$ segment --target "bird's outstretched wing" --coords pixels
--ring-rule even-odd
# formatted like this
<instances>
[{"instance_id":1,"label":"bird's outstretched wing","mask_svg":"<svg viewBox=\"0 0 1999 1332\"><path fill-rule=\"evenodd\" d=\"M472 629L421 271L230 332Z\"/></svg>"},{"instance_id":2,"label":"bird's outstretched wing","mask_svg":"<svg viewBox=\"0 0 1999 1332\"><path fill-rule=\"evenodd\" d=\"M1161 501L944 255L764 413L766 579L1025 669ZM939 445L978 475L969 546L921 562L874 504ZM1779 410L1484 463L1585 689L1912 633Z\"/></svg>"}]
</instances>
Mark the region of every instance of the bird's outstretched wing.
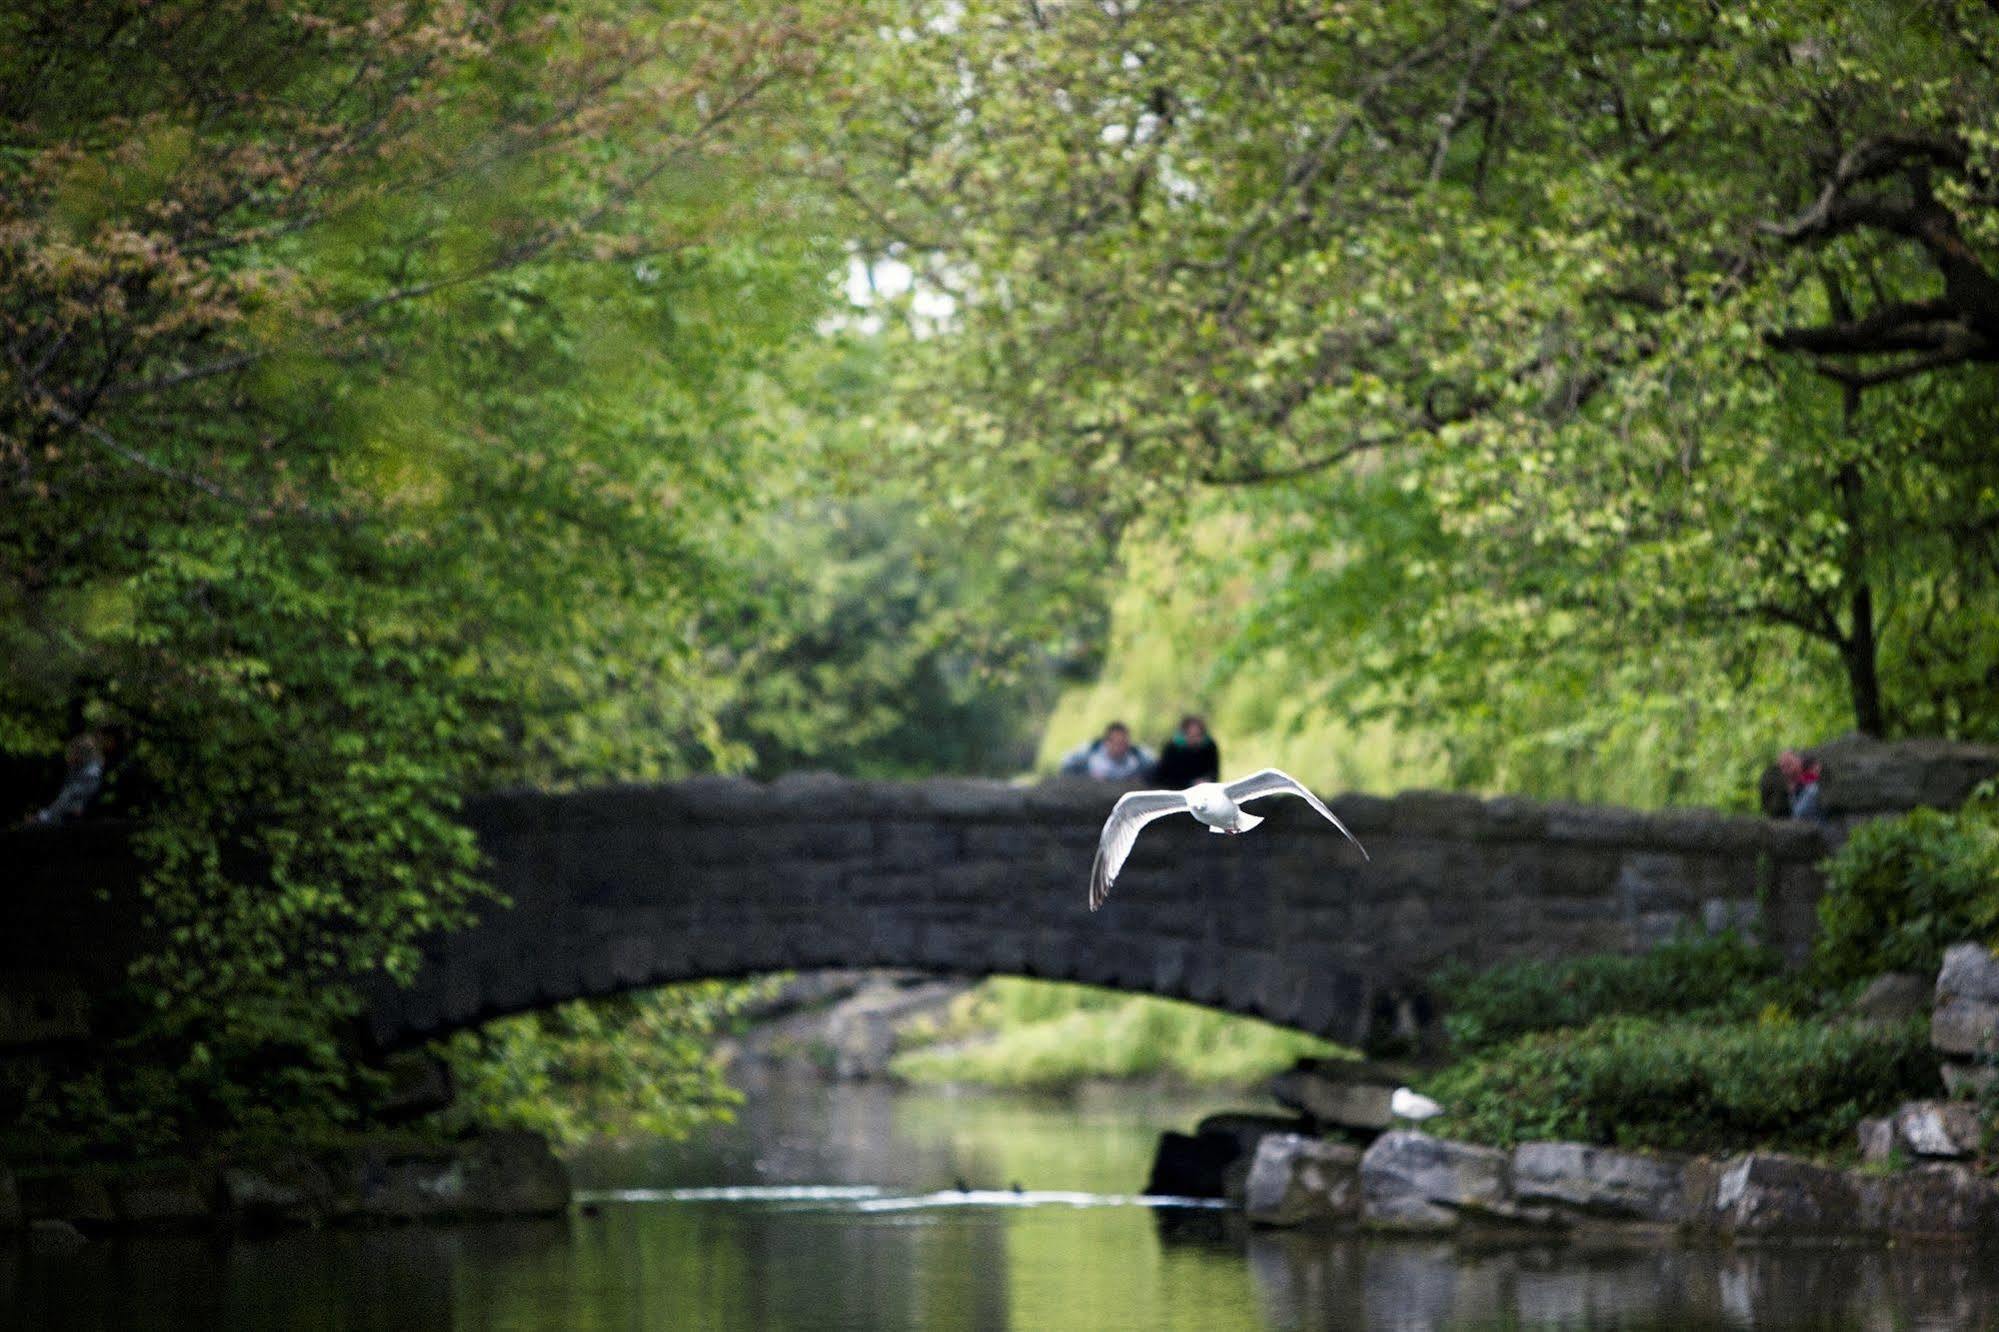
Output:
<instances>
[{"instance_id":1,"label":"bird's outstretched wing","mask_svg":"<svg viewBox=\"0 0 1999 1332\"><path fill-rule=\"evenodd\" d=\"M1089 898L1090 911L1096 911L1107 898L1111 886L1129 855L1142 828L1160 817L1190 809L1185 794L1177 791L1136 791L1119 798L1104 826L1092 870Z\"/></svg>"},{"instance_id":2,"label":"bird's outstretched wing","mask_svg":"<svg viewBox=\"0 0 1999 1332\"><path fill-rule=\"evenodd\" d=\"M1268 768L1224 785L1225 793L1237 804L1274 794L1291 794L1304 798L1313 809L1339 829L1361 852L1364 858L1369 858L1365 848L1340 819L1329 810L1309 789L1287 774L1274 768Z\"/></svg>"}]
</instances>

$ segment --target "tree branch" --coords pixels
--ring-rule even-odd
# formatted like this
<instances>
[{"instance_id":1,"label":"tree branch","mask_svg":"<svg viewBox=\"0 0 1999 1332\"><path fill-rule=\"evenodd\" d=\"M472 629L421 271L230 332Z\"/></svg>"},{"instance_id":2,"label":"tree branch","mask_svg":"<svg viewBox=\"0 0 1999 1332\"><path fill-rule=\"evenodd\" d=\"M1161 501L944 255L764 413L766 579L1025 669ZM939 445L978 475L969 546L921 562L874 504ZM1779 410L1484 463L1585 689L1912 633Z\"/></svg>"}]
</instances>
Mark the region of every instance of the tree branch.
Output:
<instances>
[{"instance_id":1,"label":"tree branch","mask_svg":"<svg viewBox=\"0 0 1999 1332\"><path fill-rule=\"evenodd\" d=\"M1967 149L1960 141L1932 136L1886 135L1868 139L1843 154L1814 204L1787 221L1762 223L1760 230L1788 242L1830 235L1857 225L1876 225L1895 230L1905 212L1880 205L1846 201L1852 187L1911 168L1931 165L1960 170L1967 161Z\"/></svg>"}]
</instances>

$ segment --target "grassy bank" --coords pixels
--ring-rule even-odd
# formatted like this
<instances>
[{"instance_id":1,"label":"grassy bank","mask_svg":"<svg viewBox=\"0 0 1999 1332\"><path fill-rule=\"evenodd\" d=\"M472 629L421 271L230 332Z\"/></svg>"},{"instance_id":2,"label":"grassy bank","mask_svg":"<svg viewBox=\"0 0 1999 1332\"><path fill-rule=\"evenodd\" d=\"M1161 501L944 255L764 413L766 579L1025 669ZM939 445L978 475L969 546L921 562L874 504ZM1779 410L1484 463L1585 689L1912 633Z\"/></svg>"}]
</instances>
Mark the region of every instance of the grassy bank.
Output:
<instances>
[{"instance_id":1,"label":"grassy bank","mask_svg":"<svg viewBox=\"0 0 1999 1332\"><path fill-rule=\"evenodd\" d=\"M988 980L956 1002L944 1021L904 1037L917 1043L894 1060L892 1072L917 1083L964 1083L1023 1090L1060 1090L1094 1078L1159 1079L1203 1086L1250 1086L1302 1057L1338 1055L1341 1048L1288 1029L1180 1002L1122 994L1081 985L1005 977Z\"/></svg>"}]
</instances>

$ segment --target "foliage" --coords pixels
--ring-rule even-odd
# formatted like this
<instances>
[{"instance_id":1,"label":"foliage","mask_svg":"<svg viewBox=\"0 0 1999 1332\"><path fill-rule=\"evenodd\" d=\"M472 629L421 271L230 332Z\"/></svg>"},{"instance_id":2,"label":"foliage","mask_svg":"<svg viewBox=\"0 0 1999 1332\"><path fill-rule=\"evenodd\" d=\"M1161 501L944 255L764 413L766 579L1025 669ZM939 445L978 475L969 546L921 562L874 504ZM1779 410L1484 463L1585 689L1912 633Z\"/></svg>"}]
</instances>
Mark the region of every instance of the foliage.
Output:
<instances>
[{"instance_id":1,"label":"foliage","mask_svg":"<svg viewBox=\"0 0 1999 1332\"><path fill-rule=\"evenodd\" d=\"M1819 904L1812 966L1830 983L1854 982L1887 971L1911 971L1932 976L1941 965L1943 952L1955 942L1999 937L1999 820L1990 804L1978 804L1952 814L1923 808L1895 818L1872 820L1857 827L1826 864L1827 886Z\"/></svg>"},{"instance_id":2,"label":"foliage","mask_svg":"<svg viewBox=\"0 0 1999 1332\"><path fill-rule=\"evenodd\" d=\"M1772 752L1839 725L1839 696L1815 683L1795 658L1730 661L1699 652L1663 653L1621 661L1549 661L1534 671L1489 673L1481 708L1455 712L1436 696L1426 674L1411 675L1394 687L1326 695L1323 678L1346 667L1315 657L1310 644L1263 632L1270 605L1286 596L1286 579L1271 570L1246 568L1233 554L1249 543L1255 523L1212 500L1164 535L1146 524L1126 534L1103 670L1095 680L1065 687L1048 720L1037 766L1050 771L1063 751L1113 717L1122 717L1156 740L1191 706L1206 713L1230 772L1277 765L1326 790L1392 791L1427 786L1649 807L1673 804L1754 810L1756 774ZM1412 710L1394 698L1431 701Z\"/></svg>"},{"instance_id":3,"label":"foliage","mask_svg":"<svg viewBox=\"0 0 1999 1332\"><path fill-rule=\"evenodd\" d=\"M1798 997L1796 980L1783 975L1781 957L1732 933L1713 935L1684 934L1635 956L1601 954L1551 962L1522 960L1475 973L1461 968L1444 972L1436 979L1447 1033L1455 1045L1471 1052L1510 1042L1525 1034L1584 1025L1611 1016L1653 1017L1681 1016L1719 1023L1739 1021Z\"/></svg>"},{"instance_id":4,"label":"foliage","mask_svg":"<svg viewBox=\"0 0 1999 1332\"><path fill-rule=\"evenodd\" d=\"M495 1020L476 1031L460 1032L438 1047L455 1072L458 1099L446 1114L447 1123L527 1128L571 1146L593 1137L648 1134L678 1139L699 1123L728 1118L741 1097L727 1083L715 1057L714 1040L758 993L759 986L725 982L697 982L607 1000L575 1001L546 1011Z\"/></svg>"},{"instance_id":5,"label":"foliage","mask_svg":"<svg viewBox=\"0 0 1999 1332\"><path fill-rule=\"evenodd\" d=\"M1225 647L1243 628L1246 610L1271 584L1237 565L1232 555L1250 539L1252 527L1238 515L1213 511L1164 532L1135 527L1124 540L1100 671L1093 680L1067 685L1048 714L1036 767L1052 773L1064 753L1116 717L1135 727L1140 739L1157 748L1189 710L1202 713L1221 746L1225 776L1275 765L1327 790L1392 790L1444 782L1448 772L1438 752L1442 737L1399 729L1383 718L1357 722L1351 700L1329 709L1317 692L1314 664L1276 644L1250 658L1232 660Z\"/></svg>"},{"instance_id":6,"label":"foliage","mask_svg":"<svg viewBox=\"0 0 1999 1332\"><path fill-rule=\"evenodd\" d=\"M918 1082L966 1083L1034 1090L1061 1089L1089 1079L1163 1077L1195 1084L1247 1086L1286 1067L1302 1056L1337 1056L1339 1048L1303 1034L1176 1001L1113 993L1079 985L1004 977L988 980L957 1002L948 1022L931 1035L932 1044L903 1052L891 1064L893 1074Z\"/></svg>"},{"instance_id":7,"label":"foliage","mask_svg":"<svg viewBox=\"0 0 1999 1332\"><path fill-rule=\"evenodd\" d=\"M767 454L787 465L766 481L744 570L751 616L737 636L739 685L720 725L749 748L759 777L807 766L881 778L956 773L1008 776L1029 766L1031 727L1045 709L1050 672L1044 652L1031 648L1044 598L1041 571L931 512L931 497L922 481L880 456L881 404L891 390L892 338L850 330L819 337L793 351L777 374L783 385L763 396L757 423L771 437Z\"/></svg>"},{"instance_id":8,"label":"foliage","mask_svg":"<svg viewBox=\"0 0 1999 1332\"><path fill-rule=\"evenodd\" d=\"M134 977L149 1014L118 1061L168 1071L143 1085L115 1065L47 1095L52 1116L95 1114L100 1138L227 1132L354 1116L369 1090L340 1034L361 974L407 975L422 935L464 921L483 901L472 842L452 817L462 792L487 782L650 776L748 761L717 724L733 678L732 608L756 378L825 305L832 255L807 222L808 198L768 178L835 20L818 11L560 0L504 7L333 0L314 6L229 3L16 5L1 22L0 371L0 740L15 752L57 752L76 703L108 704L135 739L132 763L152 788L138 833L161 950Z\"/></svg>"},{"instance_id":9,"label":"foliage","mask_svg":"<svg viewBox=\"0 0 1999 1332\"><path fill-rule=\"evenodd\" d=\"M1444 1134L1506 1147L1524 1140L1552 1139L1674 1150L1739 1150L1753 1146L1832 1152L1849 1147L1859 1118L1886 1112L1905 1099L1934 1094L1939 1073L1925 1022L1915 1020L1889 1031L1779 1019L1727 1023L1623 1016L1606 1018L1579 1029L1529 1034L1455 1065L1424 1086L1447 1110L1431 1127Z\"/></svg>"},{"instance_id":10,"label":"foliage","mask_svg":"<svg viewBox=\"0 0 1999 1332\"><path fill-rule=\"evenodd\" d=\"M876 248L917 274L910 300L950 305L911 375L959 487L1033 523L1053 558L1081 563L1135 519L1173 521L1200 492L1228 491L1261 538L1242 554L1277 582L1244 650L1281 643L1318 664L1317 695L1335 710L1377 694L1410 721L1500 718L1529 691L1491 688L1500 662L1583 697L1611 671L1645 673L1669 638L1702 666L1691 685L1797 671L1807 700L1839 696L1860 728L1999 734L1988 673L1999 631L1994 455L1986 445L1999 300L1990 66L1999 47L1999 15L1974 3L1516 3L1026 6L952 1L885 29L855 76L890 90L880 113L854 117L843 181Z\"/></svg>"}]
</instances>

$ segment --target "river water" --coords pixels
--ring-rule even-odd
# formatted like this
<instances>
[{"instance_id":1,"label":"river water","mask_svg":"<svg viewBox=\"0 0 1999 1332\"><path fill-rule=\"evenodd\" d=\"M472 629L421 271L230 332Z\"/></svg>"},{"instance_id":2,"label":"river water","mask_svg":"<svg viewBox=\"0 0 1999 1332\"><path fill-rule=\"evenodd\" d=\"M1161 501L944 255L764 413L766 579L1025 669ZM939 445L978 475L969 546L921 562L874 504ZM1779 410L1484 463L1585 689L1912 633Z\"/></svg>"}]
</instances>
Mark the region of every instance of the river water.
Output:
<instances>
[{"instance_id":1,"label":"river water","mask_svg":"<svg viewBox=\"0 0 1999 1332\"><path fill-rule=\"evenodd\" d=\"M168 1237L110 1240L67 1255L0 1252L0 1325L25 1328L556 1329L1149 1329L1231 1330L1486 1327L1615 1327L1930 1328L1999 1327L1999 1263L1936 1247L1701 1249L1659 1244L1607 1248L1538 1244L1491 1247L1249 1231L1232 1213L1137 1200L1158 1130L1189 1125L1213 1105L1113 1093L1062 1101L910 1093L812 1082L761 1088L737 1123L689 1141L594 1149L572 1163L584 1202L564 1220L221 1239Z\"/></svg>"}]
</instances>

